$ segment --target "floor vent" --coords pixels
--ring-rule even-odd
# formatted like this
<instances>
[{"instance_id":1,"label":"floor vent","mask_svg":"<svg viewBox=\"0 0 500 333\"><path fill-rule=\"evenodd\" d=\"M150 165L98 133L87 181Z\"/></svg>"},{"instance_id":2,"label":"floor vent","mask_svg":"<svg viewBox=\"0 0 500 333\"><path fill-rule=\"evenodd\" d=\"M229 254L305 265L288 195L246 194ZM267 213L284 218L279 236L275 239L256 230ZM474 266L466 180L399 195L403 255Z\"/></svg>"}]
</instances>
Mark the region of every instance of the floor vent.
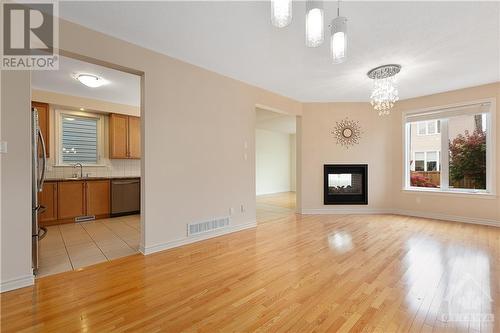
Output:
<instances>
[{"instance_id":1,"label":"floor vent","mask_svg":"<svg viewBox=\"0 0 500 333\"><path fill-rule=\"evenodd\" d=\"M75 218L75 222L83 222L95 220L95 216L80 216Z\"/></svg>"},{"instance_id":2,"label":"floor vent","mask_svg":"<svg viewBox=\"0 0 500 333\"><path fill-rule=\"evenodd\" d=\"M224 217L222 218L218 218L204 222L188 224L187 226L187 230L188 236L195 235L216 230L229 226L230 222L230 218L228 217Z\"/></svg>"}]
</instances>

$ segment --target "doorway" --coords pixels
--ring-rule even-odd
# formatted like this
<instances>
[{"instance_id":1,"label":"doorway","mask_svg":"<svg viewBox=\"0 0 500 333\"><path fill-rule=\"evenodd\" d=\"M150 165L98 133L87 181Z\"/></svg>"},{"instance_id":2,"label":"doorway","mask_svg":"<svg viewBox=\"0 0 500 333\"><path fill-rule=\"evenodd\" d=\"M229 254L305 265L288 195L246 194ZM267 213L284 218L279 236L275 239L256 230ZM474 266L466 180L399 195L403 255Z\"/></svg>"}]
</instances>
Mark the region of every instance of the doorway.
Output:
<instances>
[{"instance_id":1,"label":"doorway","mask_svg":"<svg viewBox=\"0 0 500 333\"><path fill-rule=\"evenodd\" d=\"M37 278L73 270L139 253L141 238L141 160L143 155L141 151L141 76L61 55L58 71L33 71L31 78L32 108L36 110L40 135L43 140L34 159L34 183L35 188L34 207L38 207L33 233L39 235L33 243L33 263Z\"/></svg>"},{"instance_id":2,"label":"doorway","mask_svg":"<svg viewBox=\"0 0 500 333\"><path fill-rule=\"evenodd\" d=\"M263 223L289 216L294 214L296 210L297 167L297 130L296 117L286 114L257 107L256 112L255 144L256 196L256 214L258 223Z\"/></svg>"}]
</instances>

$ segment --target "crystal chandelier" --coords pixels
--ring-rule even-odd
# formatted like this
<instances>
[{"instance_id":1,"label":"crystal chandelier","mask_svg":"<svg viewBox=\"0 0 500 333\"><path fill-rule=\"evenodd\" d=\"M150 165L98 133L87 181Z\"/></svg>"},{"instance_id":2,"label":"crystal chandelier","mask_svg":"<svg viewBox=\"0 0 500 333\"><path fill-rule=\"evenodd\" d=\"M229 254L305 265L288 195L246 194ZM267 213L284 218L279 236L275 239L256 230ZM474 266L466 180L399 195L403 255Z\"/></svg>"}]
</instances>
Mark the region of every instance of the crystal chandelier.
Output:
<instances>
[{"instance_id":1,"label":"crystal chandelier","mask_svg":"<svg viewBox=\"0 0 500 333\"><path fill-rule=\"evenodd\" d=\"M289 25L292 19L292 0L271 0L271 21L273 25L279 28L285 27Z\"/></svg>"},{"instance_id":2,"label":"crystal chandelier","mask_svg":"<svg viewBox=\"0 0 500 333\"><path fill-rule=\"evenodd\" d=\"M397 86L396 84L395 75L399 73L401 69L401 65L391 64L377 67L371 70L367 74L368 77L374 80L373 85L373 89L370 97L372 105L376 111L378 111L379 115L386 115L390 114L390 109L394 106L395 102L399 99Z\"/></svg>"}]
</instances>

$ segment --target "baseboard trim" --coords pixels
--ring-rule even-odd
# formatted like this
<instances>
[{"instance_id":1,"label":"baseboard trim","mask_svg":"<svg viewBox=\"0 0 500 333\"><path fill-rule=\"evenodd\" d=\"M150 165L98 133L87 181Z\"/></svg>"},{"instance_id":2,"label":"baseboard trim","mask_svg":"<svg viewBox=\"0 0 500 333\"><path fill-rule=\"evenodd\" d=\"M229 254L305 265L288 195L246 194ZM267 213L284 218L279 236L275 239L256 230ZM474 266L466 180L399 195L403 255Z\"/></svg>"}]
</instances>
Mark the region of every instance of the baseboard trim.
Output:
<instances>
[{"instance_id":1,"label":"baseboard trim","mask_svg":"<svg viewBox=\"0 0 500 333\"><path fill-rule=\"evenodd\" d=\"M145 255L147 255L181 246L205 240L236 232L241 231L246 229L255 228L257 224L256 221L253 221L248 223L229 226L229 227L222 230L191 237L187 237L163 243L147 247L141 246L139 250Z\"/></svg>"},{"instance_id":2,"label":"baseboard trim","mask_svg":"<svg viewBox=\"0 0 500 333\"><path fill-rule=\"evenodd\" d=\"M308 215L322 215L326 214L326 215L330 214L334 215L341 214L339 215L360 214L391 214L393 210L389 209L385 209L365 208L345 208L330 208L308 209L302 209L301 214Z\"/></svg>"},{"instance_id":3,"label":"baseboard trim","mask_svg":"<svg viewBox=\"0 0 500 333\"><path fill-rule=\"evenodd\" d=\"M301 214L308 215L321 215L325 214L338 215L373 214L393 214L406 216L419 217L431 219L465 223L476 224L491 226L500 227L500 221L488 219L476 218L451 215L438 213L396 209L374 209L357 207L359 208L329 208L307 209L302 210Z\"/></svg>"},{"instance_id":4,"label":"baseboard trim","mask_svg":"<svg viewBox=\"0 0 500 333\"><path fill-rule=\"evenodd\" d=\"M32 275L26 275L26 276L13 279L6 281L2 281L0 284L0 291L1 293L25 287L34 285L34 276Z\"/></svg>"},{"instance_id":5,"label":"baseboard trim","mask_svg":"<svg viewBox=\"0 0 500 333\"><path fill-rule=\"evenodd\" d=\"M488 219L477 218L458 216L438 213L417 211L407 210L393 209L392 214L416 217L448 221L474 224L485 225L489 226L500 227L500 221Z\"/></svg>"}]
</instances>

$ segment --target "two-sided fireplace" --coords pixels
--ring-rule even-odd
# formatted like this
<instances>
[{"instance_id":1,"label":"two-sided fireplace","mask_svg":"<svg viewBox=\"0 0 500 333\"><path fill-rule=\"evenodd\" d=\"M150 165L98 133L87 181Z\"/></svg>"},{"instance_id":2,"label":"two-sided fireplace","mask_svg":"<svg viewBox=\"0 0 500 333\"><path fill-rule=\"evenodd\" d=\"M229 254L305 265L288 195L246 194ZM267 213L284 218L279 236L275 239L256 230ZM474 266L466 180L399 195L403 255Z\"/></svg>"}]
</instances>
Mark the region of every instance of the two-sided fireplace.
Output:
<instances>
[{"instance_id":1,"label":"two-sided fireplace","mask_svg":"<svg viewBox=\"0 0 500 333\"><path fill-rule=\"evenodd\" d=\"M324 205L342 205L351 204L368 205L368 171L367 173L368 165L364 164L356 164L352 165L342 164L331 164L327 165L324 165Z\"/></svg>"}]
</instances>

